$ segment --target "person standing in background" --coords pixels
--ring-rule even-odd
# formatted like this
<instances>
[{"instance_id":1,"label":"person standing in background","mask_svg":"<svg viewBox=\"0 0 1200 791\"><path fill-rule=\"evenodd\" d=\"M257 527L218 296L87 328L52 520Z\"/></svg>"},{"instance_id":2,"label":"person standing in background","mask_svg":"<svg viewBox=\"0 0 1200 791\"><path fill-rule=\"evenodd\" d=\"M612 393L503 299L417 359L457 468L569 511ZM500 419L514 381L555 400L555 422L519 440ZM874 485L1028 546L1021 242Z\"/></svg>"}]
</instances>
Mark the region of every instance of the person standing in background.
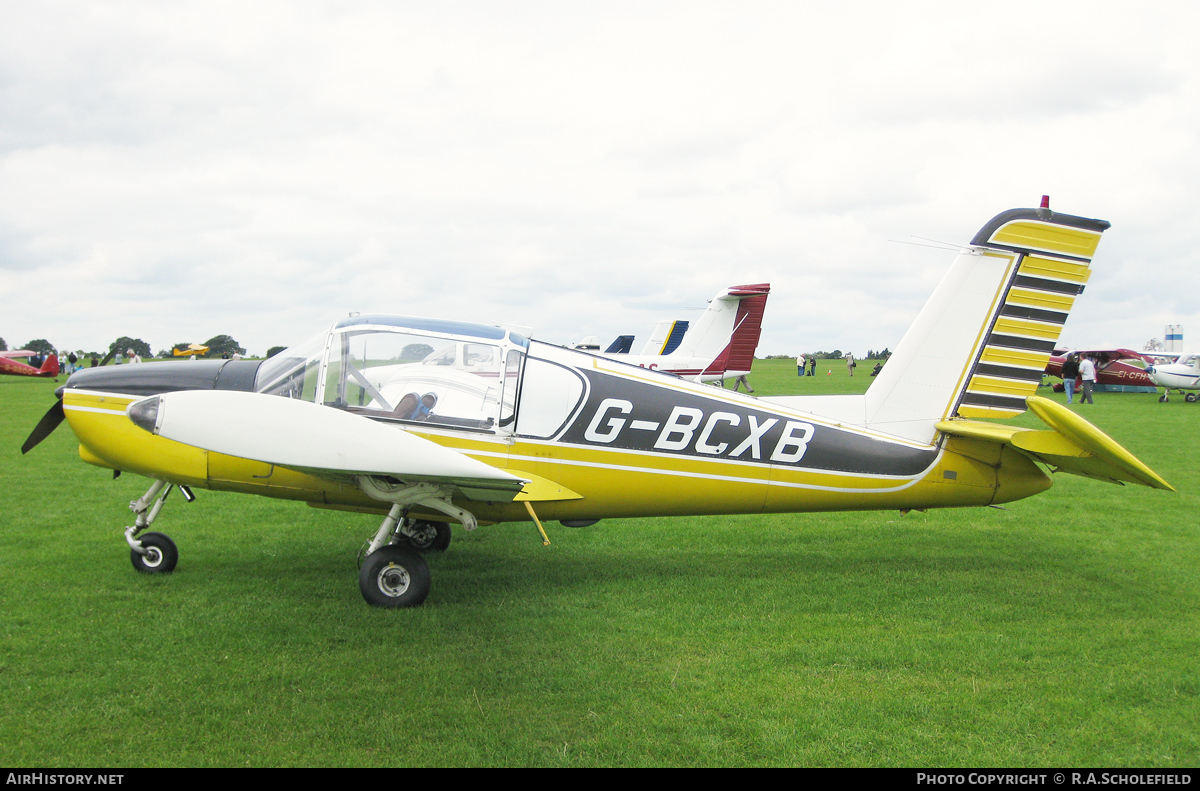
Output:
<instances>
[{"instance_id":1,"label":"person standing in background","mask_svg":"<svg viewBox=\"0 0 1200 791\"><path fill-rule=\"evenodd\" d=\"M1083 360L1079 365L1082 382L1082 390L1081 403L1093 404L1092 395L1093 388L1096 380L1096 369L1091 355L1086 355Z\"/></svg>"},{"instance_id":2,"label":"person standing in background","mask_svg":"<svg viewBox=\"0 0 1200 791\"><path fill-rule=\"evenodd\" d=\"M1069 353L1064 360L1061 373L1063 380L1064 390L1066 394L1066 404L1072 404L1076 380L1080 371L1080 365L1074 353Z\"/></svg>"}]
</instances>

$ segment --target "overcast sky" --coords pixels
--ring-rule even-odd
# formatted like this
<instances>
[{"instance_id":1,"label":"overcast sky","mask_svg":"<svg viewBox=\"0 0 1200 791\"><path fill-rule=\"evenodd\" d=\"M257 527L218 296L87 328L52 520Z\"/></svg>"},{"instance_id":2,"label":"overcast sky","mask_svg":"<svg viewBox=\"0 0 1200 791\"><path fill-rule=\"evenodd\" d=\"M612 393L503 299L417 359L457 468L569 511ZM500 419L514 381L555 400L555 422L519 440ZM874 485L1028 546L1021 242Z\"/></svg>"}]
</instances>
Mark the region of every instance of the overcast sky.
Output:
<instances>
[{"instance_id":1,"label":"overcast sky","mask_svg":"<svg viewBox=\"0 0 1200 791\"><path fill-rule=\"evenodd\" d=\"M42 336L63 349L103 350L120 334L144 338L154 350L227 332L254 353L300 341L353 310L529 325L535 337L557 343L636 332L639 346L660 318L693 318L715 292L734 283L771 283L759 355L894 347L954 256L913 237L963 244L994 214L1051 196L1052 209L1112 221L1062 339L1071 346L1141 346L1169 323L1183 323L1188 346L1200 346L1200 87L1199 6L1193 3L1002 3L404 2L69 3L0 1L0 334L11 347Z\"/></svg>"}]
</instances>

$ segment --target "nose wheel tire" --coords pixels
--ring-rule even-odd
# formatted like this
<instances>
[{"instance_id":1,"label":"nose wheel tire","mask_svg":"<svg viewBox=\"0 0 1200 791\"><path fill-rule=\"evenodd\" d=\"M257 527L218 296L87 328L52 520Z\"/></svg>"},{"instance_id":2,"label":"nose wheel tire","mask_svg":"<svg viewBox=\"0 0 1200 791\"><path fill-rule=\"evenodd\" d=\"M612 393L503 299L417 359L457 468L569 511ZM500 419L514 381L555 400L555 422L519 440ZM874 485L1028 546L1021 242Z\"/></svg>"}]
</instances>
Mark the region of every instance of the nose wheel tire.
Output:
<instances>
[{"instance_id":1,"label":"nose wheel tire","mask_svg":"<svg viewBox=\"0 0 1200 791\"><path fill-rule=\"evenodd\" d=\"M1168 395L1165 393L1159 397L1158 401L1161 403L1167 403L1169 399L1168 400Z\"/></svg>"},{"instance_id":2,"label":"nose wheel tire","mask_svg":"<svg viewBox=\"0 0 1200 791\"><path fill-rule=\"evenodd\" d=\"M175 569L178 559L178 550L172 539L162 533L148 532L139 537L139 541L146 554L139 553L135 550L131 550L131 563L138 572L155 574L168 573Z\"/></svg>"},{"instance_id":3,"label":"nose wheel tire","mask_svg":"<svg viewBox=\"0 0 1200 791\"><path fill-rule=\"evenodd\" d=\"M430 590L431 579L428 567L424 559L416 550L400 545L390 545L381 548L367 557L360 570L360 590L367 603L377 607L396 608L413 607L422 604Z\"/></svg>"}]
</instances>

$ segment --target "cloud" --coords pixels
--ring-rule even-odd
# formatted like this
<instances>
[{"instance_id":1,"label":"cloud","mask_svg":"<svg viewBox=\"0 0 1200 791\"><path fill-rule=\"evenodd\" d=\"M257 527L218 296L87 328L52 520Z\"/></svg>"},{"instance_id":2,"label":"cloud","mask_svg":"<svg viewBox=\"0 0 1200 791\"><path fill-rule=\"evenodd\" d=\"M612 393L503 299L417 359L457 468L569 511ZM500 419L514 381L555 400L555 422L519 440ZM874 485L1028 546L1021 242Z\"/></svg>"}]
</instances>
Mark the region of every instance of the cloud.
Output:
<instances>
[{"instance_id":1,"label":"cloud","mask_svg":"<svg viewBox=\"0 0 1200 791\"><path fill-rule=\"evenodd\" d=\"M1196 274L1197 58L1188 34L1198 14L1188 5L1009 4L1002 13L947 4L616 3L594 8L557 4L334 4L6 4L0 52L0 333L91 348L128 333L159 346L228 332L253 351L297 341L354 309L528 324L550 341L640 333L738 282L772 282L761 352L893 347L950 261L947 254L890 241L919 235L961 244L993 214L1050 193L1056 209L1111 219L1090 287L1066 330L1079 344L1150 336L1167 315L1195 325Z\"/></svg>"}]
</instances>

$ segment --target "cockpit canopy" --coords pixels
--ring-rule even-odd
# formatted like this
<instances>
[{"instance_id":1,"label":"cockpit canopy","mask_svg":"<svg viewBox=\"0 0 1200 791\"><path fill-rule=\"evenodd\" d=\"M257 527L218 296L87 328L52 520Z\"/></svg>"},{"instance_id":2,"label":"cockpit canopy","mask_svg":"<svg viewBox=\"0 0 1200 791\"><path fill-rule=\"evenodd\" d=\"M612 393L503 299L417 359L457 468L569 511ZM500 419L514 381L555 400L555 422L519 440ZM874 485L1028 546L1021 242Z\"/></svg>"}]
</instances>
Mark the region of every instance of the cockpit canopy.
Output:
<instances>
[{"instance_id":1,"label":"cockpit canopy","mask_svg":"<svg viewBox=\"0 0 1200 791\"><path fill-rule=\"evenodd\" d=\"M257 377L257 392L305 400L383 418L482 430L510 427L514 418L520 372L529 340L500 327L431 319L376 314L352 316L335 324L326 331L263 362Z\"/></svg>"}]
</instances>

